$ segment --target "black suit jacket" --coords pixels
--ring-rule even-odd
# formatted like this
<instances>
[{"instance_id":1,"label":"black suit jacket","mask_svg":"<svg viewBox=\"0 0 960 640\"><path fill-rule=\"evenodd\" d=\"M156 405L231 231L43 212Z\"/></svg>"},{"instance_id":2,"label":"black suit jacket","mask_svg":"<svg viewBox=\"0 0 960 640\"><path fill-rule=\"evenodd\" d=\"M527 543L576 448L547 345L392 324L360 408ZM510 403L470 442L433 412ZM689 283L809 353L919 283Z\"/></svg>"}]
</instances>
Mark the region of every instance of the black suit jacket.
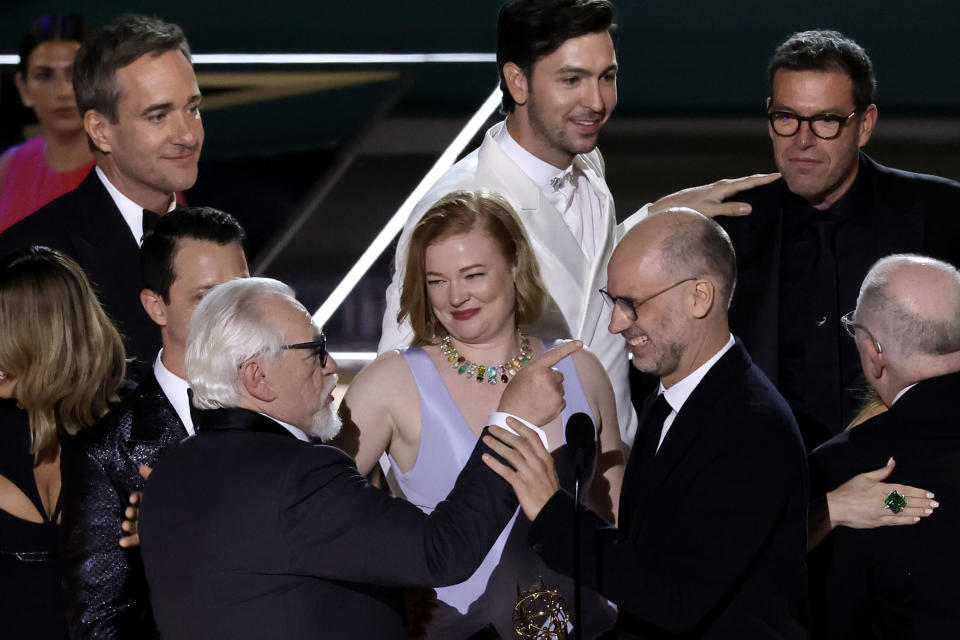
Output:
<instances>
[{"instance_id":1,"label":"black suit jacket","mask_svg":"<svg viewBox=\"0 0 960 640\"><path fill-rule=\"evenodd\" d=\"M757 364L776 386L779 374L780 276L784 195L788 189L782 179L737 195L735 199L750 203L754 210L749 216L717 218L730 235L737 255L738 281L730 312L731 330L740 337ZM868 264L894 253L922 253L960 266L960 183L934 176L917 174L884 167L861 152L859 181L865 181L863 190L873 224L872 245L865 241L863 249L874 256ZM866 274L865 270L861 273L840 273L840 313L854 309L859 286ZM851 340L847 347L851 371L847 374L855 380L859 375L859 362ZM846 425L825 425L834 435ZM811 440L822 442L825 438L804 434ZM851 389L838 389L837 393L856 393Z\"/></svg>"},{"instance_id":2,"label":"black suit jacket","mask_svg":"<svg viewBox=\"0 0 960 640\"><path fill-rule=\"evenodd\" d=\"M932 515L911 526L895 526L864 530L839 527L829 537L830 570L827 581L827 618L830 638L954 638L960 628L960 581L956 578L960 560L960 427L957 420L956 399L960 393L960 372L923 381L905 393L887 412L835 437L811 453L811 482L815 495L822 495L857 474L883 466L892 455L897 465L887 481L921 487L934 492L941 505Z\"/></svg>"},{"instance_id":3,"label":"black suit jacket","mask_svg":"<svg viewBox=\"0 0 960 640\"><path fill-rule=\"evenodd\" d=\"M123 336L128 357L136 357L140 364L131 371L138 380L150 368L143 363L150 363L160 347L160 331L143 309L139 297L142 286L140 273L139 248L126 222L94 170L76 189L56 199L0 234L0 255L30 245L43 245L60 251L77 261L93 284L102 305Z\"/></svg>"},{"instance_id":4,"label":"black suit jacket","mask_svg":"<svg viewBox=\"0 0 960 640\"><path fill-rule=\"evenodd\" d=\"M596 589L619 606L618 630L620 638L806 638L806 548L807 467L803 447L790 410L738 341L708 372L680 410L651 464L641 464L640 447L635 447L626 468L619 510L620 526L615 529L587 510L583 510L581 531L584 584ZM552 568L568 574L572 571L572 497L562 491L554 495L531 525L530 540Z\"/></svg>"},{"instance_id":5,"label":"black suit jacket","mask_svg":"<svg viewBox=\"0 0 960 640\"><path fill-rule=\"evenodd\" d=\"M470 577L516 509L517 502L509 486L481 462L480 455L491 450L479 442L449 496L430 515L367 484L350 457L335 447L302 443L270 418L241 408L199 412L198 433L167 452L151 476L142 509L141 541L154 609L164 640L228 637L234 640L272 638L380 638L405 638L396 590L391 587L410 585L447 585Z\"/></svg>"},{"instance_id":6,"label":"black suit jacket","mask_svg":"<svg viewBox=\"0 0 960 640\"><path fill-rule=\"evenodd\" d=\"M73 637L86 639L145 638L157 637L139 548L122 549L118 544L124 512L131 492L143 489L144 481L139 472L139 464L154 466L162 453L173 444L187 436L185 428L151 371L138 387L96 425L62 441L61 460L63 513L62 520L62 546L68 619Z\"/></svg>"}]
</instances>

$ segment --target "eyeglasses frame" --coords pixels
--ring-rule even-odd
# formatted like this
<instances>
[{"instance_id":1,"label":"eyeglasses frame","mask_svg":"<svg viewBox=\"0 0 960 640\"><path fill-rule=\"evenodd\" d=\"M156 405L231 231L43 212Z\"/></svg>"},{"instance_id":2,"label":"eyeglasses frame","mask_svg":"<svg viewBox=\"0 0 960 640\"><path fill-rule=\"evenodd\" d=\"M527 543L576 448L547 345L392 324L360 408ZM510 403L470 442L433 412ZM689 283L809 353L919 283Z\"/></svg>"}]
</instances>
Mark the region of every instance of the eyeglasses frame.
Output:
<instances>
[{"instance_id":1,"label":"eyeglasses frame","mask_svg":"<svg viewBox=\"0 0 960 640\"><path fill-rule=\"evenodd\" d=\"M858 324L853 321L853 315L855 314L855 310L853 310L841 317L841 323L847 334L856 340L856 330L858 329L866 333L874 344L878 353L883 354L883 346L865 326Z\"/></svg>"},{"instance_id":2,"label":"eyeglasses frame","mask_svg":"<svg viewBox=\"0 0 960 640\"><path fill-rule=\"evenodd\" d=\"M657 292L639 300L622 296L614 296L605 289L600 287L599 292L609 308L614 309L617 303L621 303L621 307L629 318L635 322L637 319L637 310L644 304L654 298L686 282L697 280L700 276L685 278Z\"/></svg>"},{"instance_id":3,"label":"eyeglasses frame","mask_svg":"<svg viewBox=\"0 0 960 640\"><path fill-rule=\"evenodd\" d=\"M820 114L808 117L803 116L787 111L768 111L767 118L775 135L782 137L792 137L798 134L803 122L807 122L811 132L815 137L825 140L832 140L838 138L843 132L845 126L861 109L855 108L848 116L844 117L831 114ZM813 123L816 121L829 121L834 118L838 118L839 127L837 133L832 136L827 137L820 135L814 130ZM784 115L789 116L797 121L797 128L792 134L783 134L778 132L774 124L774 120L777 115L783 116Z\"/></svg>"},{"instance_id":4,"label":"eyeglasses frame","mask_svg":"<svg viewBox=\"0 0 960 640\"><path fill-rule=\"evenodd\" d=\"M312 349L318 358L321 367L325 367L327 361L326 338L325 333L321 332L315 337L315 341L285 345L282 345L281 350L289 350Z\"/></svg>"}]
</instances>

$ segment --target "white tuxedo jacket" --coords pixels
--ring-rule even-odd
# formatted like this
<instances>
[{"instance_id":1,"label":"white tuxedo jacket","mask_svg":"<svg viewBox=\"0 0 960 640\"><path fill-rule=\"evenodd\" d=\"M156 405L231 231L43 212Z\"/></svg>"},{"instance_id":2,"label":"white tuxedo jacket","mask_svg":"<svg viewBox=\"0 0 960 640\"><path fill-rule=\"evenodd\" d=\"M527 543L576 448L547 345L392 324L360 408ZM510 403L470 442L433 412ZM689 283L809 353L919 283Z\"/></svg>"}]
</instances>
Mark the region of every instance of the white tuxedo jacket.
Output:
<instances>
[{"instance_id":1,"label":"white tuxedo jacket","mask_svg":"<svg viewBox=\"0 0 960 640\"><path fill-rule=\"evenodd\" d=\"M646 213L643 209L621 225L616 225L613 200L604 180L604 162L598 150L576 156L574 163L587 177L603 203L603 223L606 233L602 251L598 252L593 261L588 261L560 214L537 187L495 142L495 136L505 124L501 122L490 128L485 135L481 146L450 168L415 207L406 223L397 247L393 279L386 292L386 309L379 351L408 344L413 336L409 323L398 325L397 316L410 236L415 225L432 204L452 191L485 188L503 195L516 210L531 243L547 288L548 298L542 318L528 329L531 335L548 339L573 337L582 340L600 359L611 380L616 397L621 438L627 447L632 445L637 425L636 413L631 402L628 378L628 362L623 338L608 332L610 313L598 291L606 282L606 267L614 247L626 230Z\"/></svg>"}]
</instances>

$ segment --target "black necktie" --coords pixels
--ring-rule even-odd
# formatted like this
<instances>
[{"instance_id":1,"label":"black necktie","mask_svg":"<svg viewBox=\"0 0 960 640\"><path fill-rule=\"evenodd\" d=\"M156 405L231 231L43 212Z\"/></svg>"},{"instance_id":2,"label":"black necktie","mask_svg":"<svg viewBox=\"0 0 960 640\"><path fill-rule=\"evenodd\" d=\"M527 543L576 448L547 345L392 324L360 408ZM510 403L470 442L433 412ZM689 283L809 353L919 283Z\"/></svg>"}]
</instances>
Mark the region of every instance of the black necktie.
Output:
<instances>
[{"instance_id":1,"label":"black necktie","mask_svg":"<svg viewBox=\"0 0 960 640\"><path fill-rule=\"evenodd\" d=\"M145 234L153 227L161 215L147 209L143 209L142 226L142 233Z\"/></svg>"},{"instance_id":2,"label":"black necktie","mask_svg":"<svg viewBox=\"0 0 960 640\"><path fill-rule=\"evenodd\" d=\"M814 271L813 294L810 301L815 313L814 326L809 327L806 358L807 364L805 398L813 416L833 433L838 433L842 428L842 397L843 385L840 372L840 339L842 331L840 327L838 301L837 255L834 249L834 238L838 220L833 216L825 215L815 222L818 239L819 251Z\"/></svg>"},{"instance_id":3,"label":"black necktie","mask_svg":"<svg viewBox=\"0 0 960 640\"><path fill-rule=\"evenodd\" d=\"M665 419L669 416L672 409L662 393L653 398L648 397L640 415L637 436L625 470L620 500L619 519L619 528L623 531L631 530L635 507L642 502L642 494L647 486L647 479L651 470Z\"/></svg>"},{"instance_id":4,"label":"black necktie","mask_svg":"<svg viewBox=\"0 0 960 640\"><path fill-rule=\"evenodd\" d=\"M662 432L664 421L670 415L672 408L666 400L664 394L660 393L649 408L643 415L640 424L641 449L640 453L644 458L653 457L656 453Z\"/></svg>"}]
</instances>

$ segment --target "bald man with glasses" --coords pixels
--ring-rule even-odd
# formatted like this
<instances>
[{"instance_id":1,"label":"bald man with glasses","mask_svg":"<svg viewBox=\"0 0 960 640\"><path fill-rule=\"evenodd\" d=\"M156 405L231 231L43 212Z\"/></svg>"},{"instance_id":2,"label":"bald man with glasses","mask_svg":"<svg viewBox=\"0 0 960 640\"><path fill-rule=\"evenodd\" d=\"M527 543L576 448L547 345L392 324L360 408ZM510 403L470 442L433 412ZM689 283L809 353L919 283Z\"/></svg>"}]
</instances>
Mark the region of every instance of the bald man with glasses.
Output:
<instances>
[{"instance_id":1,"label":"bald man with glasses","mask_svg":"<svg viewBox=\"0 0 960 640\"><path fill-rule=\"evenodd\" d=\"M601 293L612 311L608 331L623 338L635 368L658 379L657 388L638 409L640 427L625 471L616 527L584 508L580 514L580 564L583 583L618 605L617 638L751 638L803 639L807 638L805 541L808 492L806 458L800 436L788 406L730 331L726 310L736 282L736 260L728 235L714 222L691 209L674 209L639 221L614 250L607 271L607 289ZM488 464L514 486L525 515L531 520L528 540L554 571L573 574L574 498L550 481L550 474L528 472L520 458L492 440L489 445L515 466L516 472L491 460ZM512 438L493 428L491 432L511 445Z\"/></svg>"}]
</instances>

